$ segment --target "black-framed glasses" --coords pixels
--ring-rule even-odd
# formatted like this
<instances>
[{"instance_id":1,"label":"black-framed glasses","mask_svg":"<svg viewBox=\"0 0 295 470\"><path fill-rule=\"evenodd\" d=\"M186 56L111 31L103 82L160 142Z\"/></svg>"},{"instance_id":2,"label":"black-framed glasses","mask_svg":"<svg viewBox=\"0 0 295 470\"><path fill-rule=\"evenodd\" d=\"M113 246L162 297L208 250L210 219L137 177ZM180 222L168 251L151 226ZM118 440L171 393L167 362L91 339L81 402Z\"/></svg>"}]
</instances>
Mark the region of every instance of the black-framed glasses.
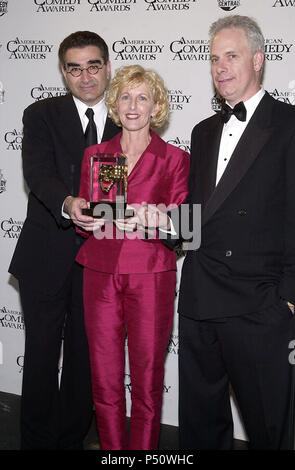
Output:
<instances>
[{"instance_id":1,"label":"black-framed glasses","mask_svg":"<svg viewBox=\"0 0 295 470\"><path fill-rule=\"evenodd\" d=\"M77 66L71 66L69 70L67 70L67 73L69 73L74 77L79 77L85 69L90 75L94 75L97 74L99 70L103 68L104 64L99 64L101 65L91 65L85 68L75 67Z\"/></svg>"}]
</instances>

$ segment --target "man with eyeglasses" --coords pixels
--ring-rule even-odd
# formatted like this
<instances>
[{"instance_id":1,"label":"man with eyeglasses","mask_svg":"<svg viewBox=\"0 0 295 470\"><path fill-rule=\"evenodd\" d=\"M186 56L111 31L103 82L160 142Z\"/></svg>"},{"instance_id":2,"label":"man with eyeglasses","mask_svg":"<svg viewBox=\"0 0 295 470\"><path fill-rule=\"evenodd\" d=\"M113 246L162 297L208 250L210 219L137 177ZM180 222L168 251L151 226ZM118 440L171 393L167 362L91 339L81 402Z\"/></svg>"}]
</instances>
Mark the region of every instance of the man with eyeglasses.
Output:
<instances>
[{"instance_id":1,"label":"man with eyeglasses","mask_svg":"<svg viewBox=\"0 0 295 470\"><path fill-rule=\"evenodd\" d=\"M30 189L27 216L9 270L18 279L24 317L26 334L21 411L21 449L81 449L92 418L92 405L88 350L83 321L82 268L74 261L83 239L75 232L75 224L83 228L92 226L93 218L81 214L86 202L78 197L81 161L85 147L113 137L120 129L108 118L104 96L110 77L110 66L108 48L104 40L94 32L80 31L72 34L63 40L59 49L59 59L63 76L70 93L66 95L42 100L32 104L24 111L23 160L23 169L26 182ZM58 372L61 344L63 361L60 378Z\"/></svg>"}]
</instances>

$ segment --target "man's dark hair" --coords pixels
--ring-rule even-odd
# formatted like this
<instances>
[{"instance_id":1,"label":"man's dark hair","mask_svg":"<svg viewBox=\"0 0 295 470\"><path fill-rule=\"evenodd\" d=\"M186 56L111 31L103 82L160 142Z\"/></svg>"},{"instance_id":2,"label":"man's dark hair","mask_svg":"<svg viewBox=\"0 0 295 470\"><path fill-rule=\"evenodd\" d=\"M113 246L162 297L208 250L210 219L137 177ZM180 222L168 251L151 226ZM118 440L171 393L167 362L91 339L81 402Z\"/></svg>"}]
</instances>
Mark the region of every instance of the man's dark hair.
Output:
<instances>
[{"instance_id":1,"label":"man's dark hair","mask_svg":"<svg viewBox=\"0 0 295 470\"><path fill-rule=\"evenodd\" d=\"M71 34L64 39L60 44L58 54L61 65L65 68L65 56L68 49L73 48L82 48L91 45L98 47L100 51L105 64L109 61L109 54L108 47L104 40L97 34L93 32L87 31L78 31Z\"/></svg>"}]
</instances>

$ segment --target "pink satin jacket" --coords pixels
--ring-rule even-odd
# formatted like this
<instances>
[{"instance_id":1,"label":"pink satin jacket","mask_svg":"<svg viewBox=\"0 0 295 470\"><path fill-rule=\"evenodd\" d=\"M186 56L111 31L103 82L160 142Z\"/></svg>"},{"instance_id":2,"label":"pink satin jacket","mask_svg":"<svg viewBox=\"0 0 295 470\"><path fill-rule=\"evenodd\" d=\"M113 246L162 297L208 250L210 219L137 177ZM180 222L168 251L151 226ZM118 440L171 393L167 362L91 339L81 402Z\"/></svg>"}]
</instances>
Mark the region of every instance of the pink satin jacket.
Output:
<instances>
[{"instance_id":1,"label":"pink satin jacket","mask_svg":"<svg viewBox=\"0 0 295 470\"><path fill-rule=\"evenodd\" d=\"M166 143L155 132L151 131L151 142L138 161L127 179L128 187L128 204L140 204L144 201L150 204L179 205L184 202L188 192L189 154L176 147ZM94 235L78 230L81 235L88 237L87 241L83 244L76 258L81 265L100 272L123 274L132 273L143 273L167 271L176 269L176 254L164 245L159 238L143 239L141 231L136 231L131 235L120 234L120 238L110 239L105 238L97 239ZM79 196L89 201L89 174L87 169L89 165L89 160L92 155L98 152L112 153L117 152L123 153L120 143L121 134L117 134L112 140L87 148L85 151L82 164Z\"/></svg>"}]
</instances>

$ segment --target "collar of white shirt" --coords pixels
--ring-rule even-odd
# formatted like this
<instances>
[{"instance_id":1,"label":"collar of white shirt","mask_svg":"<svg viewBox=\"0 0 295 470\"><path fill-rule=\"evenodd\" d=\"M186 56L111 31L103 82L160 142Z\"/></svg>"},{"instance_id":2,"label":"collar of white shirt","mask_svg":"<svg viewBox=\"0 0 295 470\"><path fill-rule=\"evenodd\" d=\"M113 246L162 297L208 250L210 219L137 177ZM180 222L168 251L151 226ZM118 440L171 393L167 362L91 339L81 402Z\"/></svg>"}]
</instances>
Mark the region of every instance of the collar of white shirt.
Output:
<instances>
[{"instance_id":1,"label":"collar of white shirt","mask_svg":"<svg viewBox=\"0 0 295 470\"><path fill-rule=\"evenodd\" d=\"M105 98L98 103L95 106L91 107L94 112L94 118L97 128L97 133L98 143L100 143L102 137L106 119L107 115L107 108ZM75 97L73 95L74 102L77 108L80 119L82 125L83 131L84 133L88 123L88 119L85 113L88 107L87 105ZM70 219L70 216L64 212L64 202L62 208L62 214L65 219Z\"/></svg>"},{"instance_id":2,"label":"collar of white shirt","mask_svg":"<svg viewBox=\"0 0 295 470\"><path fill-rule=\"evenodd\" d=\"M248 100L244 102L247 112L246 120L245 122L247 126L247 124L251 118L256 108L263 97L265 93L265 91L263 87L261 87L259 91L249 99ZM238 120L235 115L232 115L230 119L237 120Z\"/></svg>"},{"instance_id":3,"label":"collar of white shirt","mask_svg":"<svg viewBox=\"0 0 295 470\"><path fill-rule=\"evenodd\" d=\"M104 98L94 106L88 106L80 100L73 96L74 101L82 124L83 132L85 132L88 123L88 119L85 114L86 110L90 107L94 111L94 119L97 129L97 133L98 143L102 142L101 141L107 116L107 108L106 103Z\"/></svg>"},{"instance_id":4,"label":"collar of white shirt","mask_svg":"<svg viewBox=\"0 0 295 470\"><path fill-rule=\"evenodd\" d=\"M235 115L232 115L227 123L223 127L220 143L216 177L216 184L218 183L224 172L234 150L246 127L248 123L255 111L259 103L265 94L265 91L262 87L259 91L248 100L244 102L247 112L246 121L239 121Z\"/></svg>"}]
</instances>

